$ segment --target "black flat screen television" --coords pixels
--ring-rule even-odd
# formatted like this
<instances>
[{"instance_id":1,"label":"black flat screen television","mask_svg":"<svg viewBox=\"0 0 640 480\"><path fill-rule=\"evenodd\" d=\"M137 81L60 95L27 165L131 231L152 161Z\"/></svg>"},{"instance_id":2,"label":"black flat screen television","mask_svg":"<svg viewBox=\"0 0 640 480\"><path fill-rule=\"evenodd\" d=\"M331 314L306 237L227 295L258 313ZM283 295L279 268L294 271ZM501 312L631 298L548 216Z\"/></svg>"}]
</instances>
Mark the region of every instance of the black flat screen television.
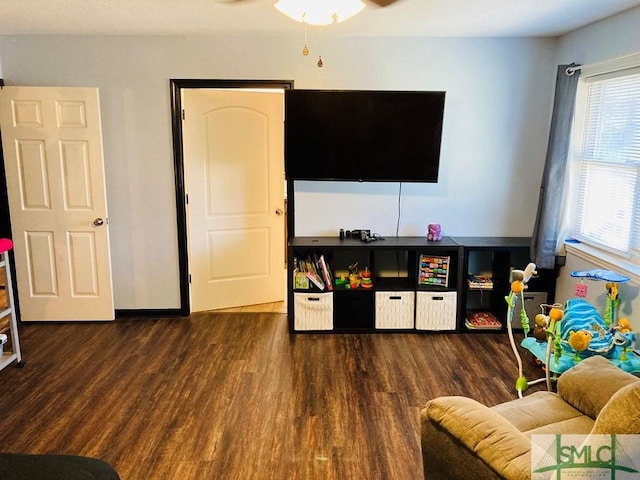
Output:
<instances>
[{"instance_id":1,"label":"black flat screen television","mask_svg":"<svg viewBox=\"0 0 640 480\"><path fill-rule=\"evenodd\" d=\"M445 97L445 92L431 91L307 90L294 89L285 91L285 168L287 180L335 180L340 181L437 182L438 178Z\"/></svg>"}]
</instances>

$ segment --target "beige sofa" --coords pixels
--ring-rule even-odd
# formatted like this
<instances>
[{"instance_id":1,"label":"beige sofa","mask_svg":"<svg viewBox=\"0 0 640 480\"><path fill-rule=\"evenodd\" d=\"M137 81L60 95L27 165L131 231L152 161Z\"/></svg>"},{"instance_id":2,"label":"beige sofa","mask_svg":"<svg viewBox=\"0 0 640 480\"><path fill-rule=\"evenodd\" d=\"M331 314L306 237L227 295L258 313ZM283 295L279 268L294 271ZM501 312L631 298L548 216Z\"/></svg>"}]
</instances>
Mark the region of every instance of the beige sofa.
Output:
<instances>
[{"instance_id":1,"label":"beige sofa","mask_svg":"<svg viewBox=\"0 0 640 480\"><path fill-rule=\"evenodd\" d=\"M421 413L421 439L425 479L526 479L531 477L531 434L576 434L603 433L640 434L640 379L619 369L604 358L597 356L586 359L560 376L557 385L557 393L541 391L489 408L469 398L461 397L442 397L429 401Z\"/></svg>"}]
</instances>

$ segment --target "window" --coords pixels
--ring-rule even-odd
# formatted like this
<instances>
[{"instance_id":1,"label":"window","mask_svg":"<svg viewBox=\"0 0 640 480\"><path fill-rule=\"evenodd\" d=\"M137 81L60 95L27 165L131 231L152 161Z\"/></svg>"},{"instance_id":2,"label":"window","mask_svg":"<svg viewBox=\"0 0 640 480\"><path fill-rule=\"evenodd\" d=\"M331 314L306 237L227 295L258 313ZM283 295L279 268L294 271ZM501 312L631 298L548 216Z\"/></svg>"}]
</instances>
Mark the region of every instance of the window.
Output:
<instances>
[{"instance_id":1,"label":"window","mask_svg":"<svg viewBox=\"0 0 640 480\"><path fill-rule=\"evenodd\" d=\"M576 105L576 118L573 137L573 180L575 186L574 235L577 239L626 258L636 265L640 264L640 67L606 74L586 76L580 80Z\"/></svg>"}]
</instances>

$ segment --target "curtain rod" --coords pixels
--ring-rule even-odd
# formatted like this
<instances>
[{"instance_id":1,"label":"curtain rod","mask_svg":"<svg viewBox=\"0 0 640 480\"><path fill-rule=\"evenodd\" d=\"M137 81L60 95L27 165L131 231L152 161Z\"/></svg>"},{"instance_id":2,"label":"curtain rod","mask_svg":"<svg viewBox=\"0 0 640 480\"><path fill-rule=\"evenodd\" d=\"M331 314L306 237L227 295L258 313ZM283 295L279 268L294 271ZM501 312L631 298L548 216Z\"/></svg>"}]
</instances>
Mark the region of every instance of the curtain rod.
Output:
<instances>
[{"instance_id":1,"label":"curtain rod","mask_svg":"<svg viewBox=\"0 0 640 480\"><path fill-rule=\"evenodd\" d=\"M574 74L576 71L581 70L582 74L585 75L602 74L624 69L640 66L640 52L634 53L612 58L599 62L583 65L573 64L565 70L566 74L570 76Z\"/></svg>"},{"instance_id":2,"label":"curtain rod","mask_svg":"<svg viewBox=\"0 0 640 480\"><path fill-rule=\"evenodd\" d=\"M577 71L582 69L581 65L573 65L572 63L572 66L567 67L565 71L566 75L571 76Z\"/></svg>"}]
</instances>

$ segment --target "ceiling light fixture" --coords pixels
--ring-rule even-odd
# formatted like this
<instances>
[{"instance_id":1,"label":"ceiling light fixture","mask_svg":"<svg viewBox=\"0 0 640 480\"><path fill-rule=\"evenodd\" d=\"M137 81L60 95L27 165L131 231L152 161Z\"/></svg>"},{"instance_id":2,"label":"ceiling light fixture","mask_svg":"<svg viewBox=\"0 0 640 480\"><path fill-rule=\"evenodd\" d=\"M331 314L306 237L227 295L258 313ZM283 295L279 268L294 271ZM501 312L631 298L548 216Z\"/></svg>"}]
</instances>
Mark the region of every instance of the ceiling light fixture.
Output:
<instances>
[{"instance_id":1,"label":"ceiling light fixture","mask_svg":"<svg viewBox=\"0 0 640 480\"><path fill-rule=\"evenodd\" d=\"M360 0L278 0L274 6L282 13L296 21L318 26L323 26L328 25L334 22L343 22L354 16L365 8L365 4Z\"/></svg>"},{"instance_id":2,"label":"ceiling light fixture","mask_svg":"<svg viewBox=\"0 0 640 480\"><path fill-rule=\"evenodd\" d=\"M294 20L305 24L305 44L303 50L303 55L308 55L309 51L306 44L306 29L307 25L320 26L325 26L335 22L343 22L356 15L365 8L365 4L360 0L278 0L274 5L277 10ZM322 67L323 63L320 55L317 66Z\"/></svg>"}]
</instances>

